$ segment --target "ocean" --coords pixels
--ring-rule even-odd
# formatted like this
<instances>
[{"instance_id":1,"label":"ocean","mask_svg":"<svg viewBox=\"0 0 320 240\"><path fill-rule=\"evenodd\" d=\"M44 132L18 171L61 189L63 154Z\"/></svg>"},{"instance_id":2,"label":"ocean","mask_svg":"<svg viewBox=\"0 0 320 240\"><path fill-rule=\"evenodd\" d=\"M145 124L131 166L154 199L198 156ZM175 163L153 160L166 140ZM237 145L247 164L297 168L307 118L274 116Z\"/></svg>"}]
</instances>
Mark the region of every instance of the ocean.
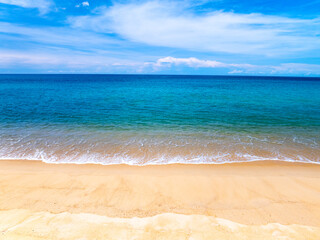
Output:
<instances>
[{"instance_id":1,"label":"ocean","mask_svg":"<svg viewBox=\"0 0 320 240\"><path fill-rule=\"evenodd\" d=\"M25 75L0 75L0 159L17 159L40 160L53 163L73 163L124 164L137 165L181 163L192 164L211 164L268 160L320 163L320 78L278 77L218 76L137 75L41 75Z\"/></svg>"}]
</instances>

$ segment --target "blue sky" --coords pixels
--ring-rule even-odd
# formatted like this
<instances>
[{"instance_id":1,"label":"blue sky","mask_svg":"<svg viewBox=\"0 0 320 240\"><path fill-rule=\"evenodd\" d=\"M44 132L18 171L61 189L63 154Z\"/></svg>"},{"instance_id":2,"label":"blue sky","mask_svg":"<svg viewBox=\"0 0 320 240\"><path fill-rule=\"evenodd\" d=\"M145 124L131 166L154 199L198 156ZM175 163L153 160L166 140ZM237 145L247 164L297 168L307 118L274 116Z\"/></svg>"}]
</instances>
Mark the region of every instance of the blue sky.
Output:
<instances>
[{"instance_id":1,"label":"blue sky","mask_svg":"<svg viewBox=\"0 0 320 240\"><path fill-rule=\"evenodd\" d=\"M119 0L115 1L105 0L86 1L68 0L0 0L0 73L135 73L166 74L207 74L320 76L320 0L241 0L217 0L209 1L205 0L147 1L143 0L131 1Z\"/></svg>"}]
</instances>

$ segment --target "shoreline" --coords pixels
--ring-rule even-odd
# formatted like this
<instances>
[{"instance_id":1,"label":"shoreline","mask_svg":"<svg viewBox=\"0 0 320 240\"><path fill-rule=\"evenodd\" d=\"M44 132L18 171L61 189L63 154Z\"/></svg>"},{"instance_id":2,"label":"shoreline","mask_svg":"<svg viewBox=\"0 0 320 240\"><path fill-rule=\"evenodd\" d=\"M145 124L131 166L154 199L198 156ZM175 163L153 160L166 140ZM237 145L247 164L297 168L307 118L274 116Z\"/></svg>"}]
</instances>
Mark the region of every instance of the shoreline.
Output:
<instances>
[{"instance_id":1,"label":"shoreline","mask_svg":"<svg viewBox=\"0 0 320 240\"><path fill-rule=\"evenodd\" d=\"M53 169L57 169L71 173L75 170L79 173L83 171L89 174L91 169L100 170L102 174L106 170L116 171L120 173L128 174L128 171L123 170L130 170L137 171L144 169L150 171L156 170L158 168L159 170L164 169L168 170L172 169L175 172L179 172L181 170L188 171L196 169L197 170L201 170L205 172L214 170L216 175L219 172L215 171L220 168L224 170L223 174L229 173L237 175L242 175L241 168L244 170L249 167L256 167L261 170L264 171L266 167L270 168L279 167L288 170L285 174L296 173L296 171L292 171L291 167L300 167L309 168L312 172L320 170L320 163L314 162L296 162L272 160L262 160L243 162L208 163L201 163L197 164L193 163L179 163L157 164L133 165L125 163L115 164L86 163L64 162L46 162L42 160L16 159L0 159L0 166L5 165L6 169L15 171L18 170L25 170L29 171L32 165L33 171L36 169L38 170L51 172ZM251 172L252 175L259 174L259 170L258 172ZM237 167L237 171L235 174L233 167ZM269 176L273 174L272 172L268 172ZM1 173L2 169L0 169L0 175ZM181 168L178 171L177 168ZM263 166L264 170L261 169Z\"/></svg>"},{"instance_id":2,"label":"shoreline","mask_svg":"<svg viewBox=\"0 0 320 240\"><path fill-rule=\"evenodd\" d=\"M154 162L142 164L120 163L112 163L90 162L76 162L54 161L49 161L42 159L15 158L0 158L0 161L21 161L42 162L48 164L64 164L69 165L67 164L76 165L91 165L114 166L119 166L121 165L137 167L152 166L156 166L179 165L219 165L236 164L259 163L268 163L283 164L281 163L287 164L285 163L294 164L305 164L320 165L320 162L314 161L289 160L271 159L262 159L242 161L236 161L214 162L178 162L156 163L152 163Z\"/></svg>"},{"instance_id":3,"label":"shoreline","mask_svg":"<svg viewBox=\"0 0 320 240\"><path fill-rule=\"evenodd\" d=\"M320 231L320 164L263 161L243 163L221 164L179 164L135 166L123 165L75 164L50 164L39 161L23 160L0 160L0 230L7 229L3 227L8 222L13 221L11 229L18 229L34 219L38 219L35 223L34 227L59 220L61 224L68 219L76 224L89 224L91 220L102 228L106 226L104 221L113 221L121 231L128 231L127 225L133 226L132 219L142 219L143 230L151 222L163 221L168 223L172 232L182 228L177 228L181 221L187 224L183 229L205 223L207 227L214 226L215 231L219 231L218 219L223 219L228 222L228 226L242 226L241 229L263 232L271 226L277 231L287 227L286 235L293 231L316 231L319 237ZM88 222L78 219L81 214L89 214ZM16 226L12 219L22 219ZM151 225L156 229L164 225ZM99 216L109 218L103 220Z\"/></svg>"}]
</instances>

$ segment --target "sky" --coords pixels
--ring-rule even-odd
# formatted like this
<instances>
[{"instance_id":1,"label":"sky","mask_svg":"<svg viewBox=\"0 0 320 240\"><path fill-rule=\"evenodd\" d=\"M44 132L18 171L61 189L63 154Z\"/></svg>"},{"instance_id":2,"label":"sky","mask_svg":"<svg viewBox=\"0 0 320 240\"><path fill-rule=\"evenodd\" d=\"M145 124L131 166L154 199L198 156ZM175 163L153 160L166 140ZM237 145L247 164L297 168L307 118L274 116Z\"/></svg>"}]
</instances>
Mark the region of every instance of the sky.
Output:
<instances>
[{"instance_id":1,"label":"sky","mask_svg":"<svg viewBox=\"0 0 320 240\"><path fill-rule=\"evenodd\" d=\"M320 76L320 0L210 0L138 0L134 1L116 0L89 0L85 1L71 0L0 0L0 73L100 73L123 74L190 74L298 76Z\"/></svg>"}]
</instances>

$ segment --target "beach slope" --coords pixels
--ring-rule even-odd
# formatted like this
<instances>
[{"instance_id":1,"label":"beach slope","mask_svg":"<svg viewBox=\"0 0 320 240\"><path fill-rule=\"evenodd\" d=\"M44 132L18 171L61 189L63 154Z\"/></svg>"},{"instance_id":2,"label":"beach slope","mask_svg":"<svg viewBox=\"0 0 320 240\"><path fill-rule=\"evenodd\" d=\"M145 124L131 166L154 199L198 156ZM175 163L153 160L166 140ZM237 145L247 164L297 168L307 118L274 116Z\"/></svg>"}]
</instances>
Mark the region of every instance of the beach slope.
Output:
<instances>
[{"instance_id":1,"label":"beach slope","mask_svg":"<svg viewBox=\"0 0 320 240\"><path fill-rule=\"evenodd\" d=\"M219 165L182 165L178 164L153 166L102 165L86 164L81 165L71 164L49 164L38 161L2 160L0 164L0 239L149 239L288 239L317 239L320 235L320 165L295 163L269 162L236 163Z\"/></svg>"}]
</instances>

